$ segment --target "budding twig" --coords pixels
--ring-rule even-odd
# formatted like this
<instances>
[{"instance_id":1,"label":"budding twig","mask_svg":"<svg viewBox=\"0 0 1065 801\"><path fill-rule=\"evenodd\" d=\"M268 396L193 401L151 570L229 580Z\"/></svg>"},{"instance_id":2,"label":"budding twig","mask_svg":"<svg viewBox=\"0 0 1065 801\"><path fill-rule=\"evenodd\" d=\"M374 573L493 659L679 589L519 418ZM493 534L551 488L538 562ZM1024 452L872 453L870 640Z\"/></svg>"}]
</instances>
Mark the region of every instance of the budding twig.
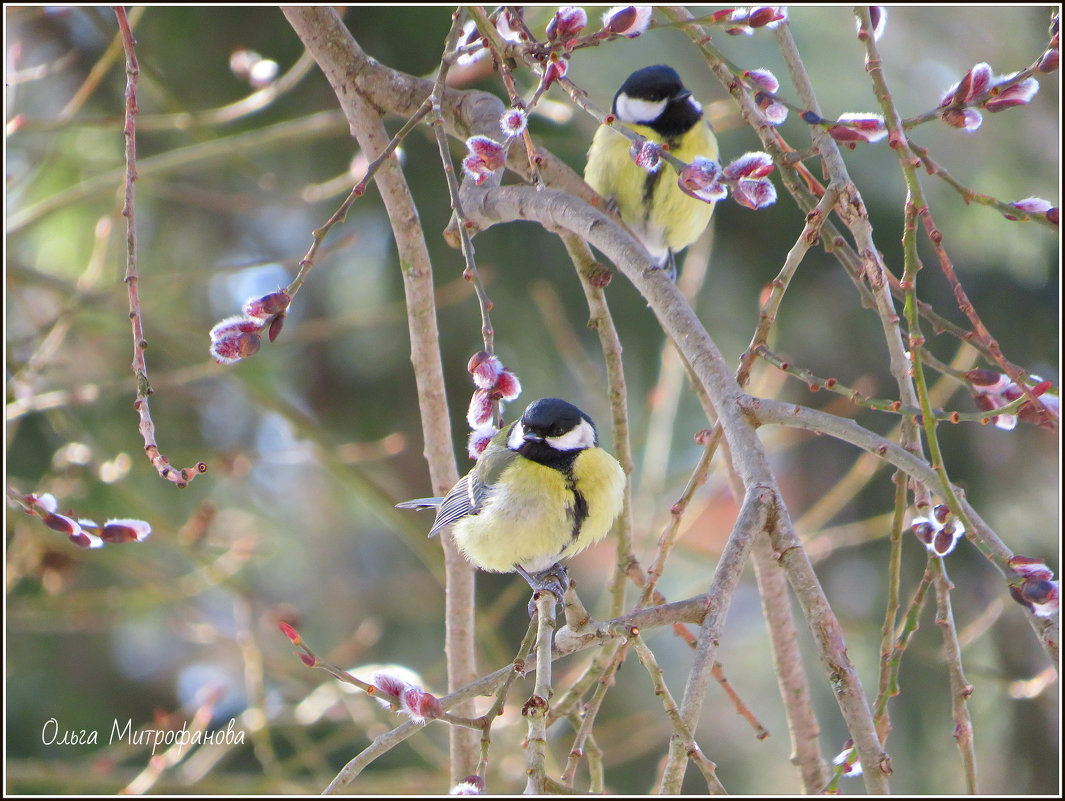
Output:
<instances>
[{"instance_id":1,"label":"budding twig","mask_svg":"<svg viewBox=\"0 0 1065 801\"><path fill-rule=\"evenodd\" d=\"M150 414L148 399L152 392L148 377L145 354L148 344L144 337L141 307L138 289L137 240L134 208L134 183L137 178L135 117L138 111L136 96L139 66L135 52L135 42L124 8L117 5L114 9L119 24L126 61L125 121L124 126L126 169L125 196L122 212L127 221L127 265L125 277L128 292L134 351L132 367L137 380L137 394L134 406L140 418L139 430L144 440L146 454L160 476L181 488L186 486L200 473L206 472L206 464L202 461L193 467L178 470L170 466L169 459L160 453L156 440L154 423Z\"/></svg>"},{"instance_id":2,"label":"budding twig","mask_svg":"<svg viewBox=\"0 0 1065 801\"><path fill-rule=\"evenodd\" d=\"M933 573L937 607L935 619L942 633L944 647L943 652L950 680L952 717L954 721L954 735L962 760L968 794L976 795L976 762L973 739L973 726L966 701L973 691L973 687L966 682L961 659L961 649L957 635L950 595L953 585L948 579L944 559L929 554L929 563Z\"/></svg>"},{"instance_id":3,"label":"budding twig","mask_svg":"<svg viewBox=\"0 0 1065 801\"><path fill-rule=\"evenodd\" d=\"M466 264L464 275L474 286L482 318L482 335L485 353L494 354L494 332L489 313L493 305L482 282L477 269L474 249L467 219L463 211L459 187L451 157L442 114L443 95L449 63L443 59L429 100L432 115L430 121L437 143L449 192L451 207L457 220L462 253ZM461 30L456 16L444 50L453 49ZM496 424L501 423L501 406L496 404Z\"/></svg>"},{"instance_id":4,"label":"budding twig","mask_svg":"<svg viewBox=\"0 0 1065 801\"><path fill-rule=\"evenodd\" d=\"M316 255L323 241L334 225L345 220L352 203L364 194L370 182L378 171L392 156L395 151L406 137L421 121L429 112L431 107L428 98L415 112L392 138L381 154L368 165L364 174L331 217L320 227L312 231L312 244L306 255L299 262L300 269L295 279L285 290L292 299L302 286L313 266Z\"/></svg>"},{"instance_id":5,"label":"budding twig","mask_svg":"<svg viewBox=\"0 0 1065 801\"><path fill-rule=\"evenodd\" d=\"M628 640L633 646L641 662L651 679L656 694L660 699L674 730L674 736L680 739L687 750L688 757L692 759L706 780L709 792L713 794L725 794L727 791L717 777L715 764L705 757L695 740L689 728L681 718L678 708L665 682L663 672L656 660L653 653L643 640L637 628L633 627L630 631Z\"/></svg>"}]
</instances>

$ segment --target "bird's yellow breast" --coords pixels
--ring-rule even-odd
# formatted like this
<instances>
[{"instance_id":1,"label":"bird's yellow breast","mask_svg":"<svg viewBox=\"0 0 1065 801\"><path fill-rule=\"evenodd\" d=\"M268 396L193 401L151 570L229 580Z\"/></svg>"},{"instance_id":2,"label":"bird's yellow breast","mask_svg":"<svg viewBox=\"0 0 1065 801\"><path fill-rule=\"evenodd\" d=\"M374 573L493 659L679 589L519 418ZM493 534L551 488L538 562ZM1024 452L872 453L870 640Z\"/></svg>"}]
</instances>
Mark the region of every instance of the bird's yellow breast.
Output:
<instances>
[{"instance_id":1,"label":"bird's yellow breast","mask_svg":"<svg viewBox=\"0 0 1065 801\"><path fill-rule=\"evenodd\" d=\"M637 236L655 259L663 260L669 249L676 253L694 242L708 225L714 206L685 194L678 186L678 173L663 159L656 173L649 173L634 163L629 154L630 140L607 126L599 126L589 150L584 180L601 196L614 199L622 220ZM718 152L716 138L704 119L671 145L670 153L686 163L691 163L696 156L717 160ZM625 124L629 128L653 142L663 144L663 138L646 125Z\"/></svg>"},{"instance_id":2,"label":"bird's yellow breast","mask_svg":"<svg viewBox=\"0 0 1065 801\"><path fill-rule=\"evenodd\" d=\"M621 508L625 482L624 474L616 460L600 448L589 448L576 456L572 472L572 486L562 472L526 459L515 460L503 471L490 496L478 514L464 517L454 525L453 534L460 549L469 561L481 569L497 572L512 572L517 564L532 574L547 569L560 560L573 556L601 539L608 533ZM574 538L574 523L577 503L574 489L582 495L587 506L587 515Z\"/></svg>"}]
</instances>

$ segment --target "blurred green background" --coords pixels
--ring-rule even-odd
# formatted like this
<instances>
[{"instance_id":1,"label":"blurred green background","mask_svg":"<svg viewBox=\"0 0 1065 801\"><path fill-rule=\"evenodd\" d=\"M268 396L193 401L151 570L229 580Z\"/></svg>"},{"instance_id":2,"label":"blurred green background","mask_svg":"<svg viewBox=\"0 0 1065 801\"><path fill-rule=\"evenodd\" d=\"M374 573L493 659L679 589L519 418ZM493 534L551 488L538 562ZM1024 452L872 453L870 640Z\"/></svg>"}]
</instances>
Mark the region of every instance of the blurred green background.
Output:
<instances>
[{"instance_id":1,"label":"blurred green background","mask_svg":"<svg viewBox=\"0 0 1065 801\"><path fill-rule=\"evenodd\" d=\"M445 689L442 560L427 517L394 511L391 504L428 491L400 277L388 220L373 188L333 231L277 342L236 366L222 368L209 359L207 331L249 297L287 285L312 238L359 177L358 154L329 87L316 68L262 109L227 121L196 121L196 113L226 107L254 91L231 67L231 54L245 48L289 71L303 49L276 7L150 7L135 24L140 64L137 206L141 295L159 446L176 466L205 461L210 470L183 491L160 479L144 457L135 414L124 272L122 59L106 60L118 26L107 8L7 7L6 475L9 492L50 492L80 516L144 518L155 530L148 543L83 552L9 504L6 543L6 790L15 793L116 793L150 764L146 749L107 744L113 721L157 728L189 717L208 687L220 691L212 725L237 724L252 733L242 748L195 750L149 785L153 791L212 793L319 792L343 764L397 719L300 664L275 623L286 618L318 653L341 666L402 663L440 694ZM969 682L981 792L1055 793L1058 774L1057 686L1022 685L1049 665L998 573L964 541L947 561ZM476 239L478 264L493 302L497 352L524 384L511 416L538 396L564 396L589 412L612 447L602 361L579 284L558 240L535 225L496 226ZM857 454L840 443L777 428L763 432L800 535L806 537L868 694L875 694L893 485L884 469L856 496L809 527L803 516L851 466ZM1060 360L1058 231L1008 221L922 173L927 200L964 287L1008 358L1057 384ZM906 118L936 107L941 93L980 60L1004 74L1029 66L1046 47L1050 7L892 7L880 48L893 97ZM940 429L951 477L1011 548L1059 567L1059 439L1023 424L1014 432L967 424ZM774 736L760 743L715 687L697 739L732 793L791 793L799 789L752 575L734 602L719 657L735 687ZM793 363L884 398L894 394L879 324L833 259L815 248L806 258L785 298L774 346ZM1008 202L1034 195L1059 203L1060 105L1056 71L1028 106L987 115L975 134L929 123L912 134L960 183ZM700 451L691 438L706 422L687 387L680 389L667 462L644 469L649 420L658 403L663 336L645 303L620 277L606 289L624 348L636 473L637 555L646 561ZM802 229L802 216L775 179L781 200L763 213L721 202L714 218L712 256L695 308L727 358L735 364L757 322L758 297ZM938 630L927 607L903 668L889 742L896 793L955 793L963 791ZM466 471L467 358L480 348L480 317L459 256L440 237L450 212L435 142L424 127L403 143L403 159L433 257L443 355L460 471ZM675 66L709 112L726 162L760 146L683 33L665 29L575 52L568 75L604 109L629 70L661 61ZM595 731L606 760L608 790L643 792L652 787L670 727L636 662L623 667ZM793 8L790 25L826 115L877 110L849 7ZM450 21L450 9L358 6L344 20L364 50L389 66L423 76L435 68ZM673 601L704 591L736 510L718 469L687 515L686 534L659 588ZM887 264L900 274L904 189L895 156L884 143L843 151ZM358 793L446 792L446 731L435 724L373 765L351 788ZM478 575L480 669L506 665L526 628L526 587L512 576ZM530 124L533 137L579 171L596 125L555 88ZM520 705L531 686L519 685L496 729L489 791L515 792L525 785ZM714 42L738 66L772 69L788 99L797 100L770 31L734 38L717 31ZM849 416L882 433L895 422L766 370L759 390ZM614 549L608 541L579 558L571 569L593 614L605 614ZM847 736L811 648L807 665L830 758ZM931 250L922 244L921 296L949 319L964 324ZM691 656L679 639L659 630L648 639L679 698ZM41 730L52 717L62 731L99 731L98 746L48 744ZM906 602L925 566L924 551L906 539L902 594ZM796 149L808 146L806 126L792 113L781 132ZM461 83L504 95L498 76L474 70ZM581 654L558 665L559 687L576 677L589 657ZM949 362L958 343L929 335L932 352ZM539 35L554 9L531 8L527 20ZM955 392L946 407L972 410L968 394ZM560 729L551 744L563 759L570 735ZM706 789L693 769L684 789ZM519 71L519 84L528 97L534 79Z\"/></svg>"}]
</instances>

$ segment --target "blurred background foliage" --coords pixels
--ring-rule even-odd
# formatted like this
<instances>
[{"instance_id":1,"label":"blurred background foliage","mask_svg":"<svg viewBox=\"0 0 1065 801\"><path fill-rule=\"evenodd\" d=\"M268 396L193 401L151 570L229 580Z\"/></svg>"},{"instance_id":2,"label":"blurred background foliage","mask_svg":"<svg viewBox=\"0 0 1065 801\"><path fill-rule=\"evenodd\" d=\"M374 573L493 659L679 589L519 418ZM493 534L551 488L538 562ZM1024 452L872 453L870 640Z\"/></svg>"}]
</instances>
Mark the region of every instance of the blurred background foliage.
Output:
<instances>
[{"instance_id":1,"label":"blurred background foliage","mask_svg":"<svg viewBox=\"0 0 1065 801\"><path fill-rule=\"evenodd\" d=\"M15 492L50 492L80 516L144 518L155 530L148 543L83 552L9 505L7 522L6 747L8 793L116 792L149 767L146 749L107 742L114 722L159 728L188 718L210 688L218 693L212 725L236 724L252 733L242 748L191 750L151 786L160 792L319 792L345 762L397 718L300 665L275 623L288 619L320 654L338 664L398 663L418 672L431 690L445 690L442 560L427 517L393 511L392 503L427 491L399 268L387 218L373 188L332 234L278 341L237 366L219 367L207 356L207 331L249 297L288 284L311 238L344 197L364 166L325 80L313 65L291 88L254 112L204 119L254 91L230 66L233 53L247 49L292 70L303 48L276 7L168 7L133 11L140 64L137 212L143 309L159 447L177 466L206 461L210 471L182 491L160 479L144 457L136 423L124 266L122 109L125 77L110 8L7 7L6 477ZM964 541L948 561L968 677L982 792L1057 792L1057 684L1038 684L1048 661L997 573ZM535 225L507 225L476 238L478 262L493 301L498 354L525 386L517 407L545 394L568 397L593 415L611 445L601 359L578 282L558 240ZM804 517L857 458L849 447L792 430L765 430L791 513L808 542L868 694L875 695L893 485L883 468L861 492L804 525ZM970 205L942 181L922 176L927 199L964 286L1009 359L1057 383L1060 334L1058 232ZM1046 47L1050 7L892 7L881 47L888 84L904 117L934 108L942 92L980 60L1005 74L1028 66ZM1026 425L1013 432L969 424L941 429L951 476L1010 547L1058 566L1058 437ZM732 682L774 736L759 743L719 691L712 691L697 738L730 792L787 793L798 787L753 579L733 605L719 655ZM773 346L791 361L880 397L893 395L880 326L831 257L814 248L789 288ZM962 184L1008 202L1037 194L1057 204L1060 147L1058 73L1053 73L1029 106L989 115L975 134L930 123L912 134ZM692 395L681 389L666 461L643 464L663 347L662 333L638 294L620 278L607 289L625 352L636 474L637 554L646 560L699 451L691 436L706 424ZM711 264L695 308L728 359L735 363L756 324L759 292L776 273L802 227L802 216L782 191L776 207L757 213L723 202L714 217ZM903 667L890 740L895 792L956 793L963 789L938 632L927 607ZM443 352L460 472L465 470L466 359L480 347L480 319L458 255L440 237L450 212L435 145L424 127L403 143L403 158L435 264ZM672 63L708 110L726 161L760 147L683 33L665 29L574 53L569 75L603 109L632 67ZM640 667L623 668L596 730L612 792L643 791L652 784L670 729ZM849 7L793 8L790 26L827 116L876 109ZM450 20L450 9L358 6L344 16L360 46L384 63L419 76L434 70ZM697 494L681 545L659 588L672 600L704 591L735 513L720 469ZM843 151L889 267L901 273L903 186L895 157L884 143ZM352 788L361 794L446 791L444 727L435 724L373 765ZM526 587L513 576L478 576L480 666L488 672L511 659L526 624ZM554 88L530 126L534 137L579 171L595 125ZM489 790L513 792L524 784L520 684L496 730ZM781 377L769 367L758 390L850 416L883 433L895 422ZM714 38L734 64L772 70L796 98L769 31ZM601 615L615 550L604 542L571 568L590 610ZM811 647L807 662L829 757L839 751L846 734ZM661 630L648 637L678 696L690 661L685 645ZM928 248L920 294L948 319L964 323ZM99 731L98 746L47 744L41 728L52 717L62 731ZM902 597L907 601L923 570L926 553L910 538L905 544ZM504 94L497 76L478 68L452 72L460 84ZM794 113L781 130L796 148L810 140ZM944 335L929 344L942 360L954 359L958 344ZM558 666L562 686L588 661L584 654ZM540 33L554 9L530 8L530 27ZM971 398L956 391L945 406L971 411ZM704 787L689 770L687 789Z\"/></svg>"}]
</instances>

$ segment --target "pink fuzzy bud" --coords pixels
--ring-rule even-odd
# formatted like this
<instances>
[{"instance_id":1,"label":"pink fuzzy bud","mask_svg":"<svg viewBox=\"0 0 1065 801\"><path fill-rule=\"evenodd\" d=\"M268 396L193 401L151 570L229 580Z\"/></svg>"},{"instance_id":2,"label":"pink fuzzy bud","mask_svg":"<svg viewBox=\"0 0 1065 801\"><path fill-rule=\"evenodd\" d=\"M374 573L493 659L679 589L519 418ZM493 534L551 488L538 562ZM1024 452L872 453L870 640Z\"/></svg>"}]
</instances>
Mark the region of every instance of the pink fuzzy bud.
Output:
<instances>
[{"instance_id":1,"label":"pink fuzzy bud","mask_svg":"<svg viewBox=\"0 0 1065 801\"><path fill-rule=\"evenodd\" d=\"M887 13L886 7L880 6L871 6L869 9L872 32L874 42L879 41L883 34L886 27Z\"/></svg>"},{"instance_id":2,"label":"pink fuzzy bud","mask_svg":"<svg viewBox=\"0 0 1065 801\"><path fill-rule=\"evenodd\" d=\"M219 364L231 364L258 352L261 345L261 339L258 333L246 332L231 334L213 341L209 351Z\"/></svg>"},{"instance_id":3,"label":"pink fuzzy bud","mask_svg":"<svg viewBox=\"0 0 1065 801\"><path fill-rule=\"evenodd\" d=\"M491 425L487 425L476 428L472 430L468 440L468 454L471 459L476 461L487 447L492 438L498 433L498 429Z\"/></svg>"},{"instance_id":4,"label":"pink fuzzy bud","mask_svg":"<svg viewBox=\"0 0 1065 801\"><path fill-rule=\"evenodd\" d=\"M508 12L499 14L496 20L496 28L500 35L507 41L513 43L521 42L523 38L522 32L517 27L513 26Z\"/></svg>"},{"instance_id":5,"label":"pink fuzzy bud","mask_svg":"<svg viewBox=\"0 0 1065 801\"><path fill-rule=\"evenodd\" d=\"M1015 106L1028 104L1032 98L1039 91L1039 83L1032 77L1018 83L1009 86L996 96L982 104L989 112L994 113Z\"/></svg>"},{"instance_id":6,"label":"pink fuzzy bud","mask_svg":"<svg viewBox=\"0 0 1065 801\"><path fill-rule=\"evenodd\" d=\"M439 700L433 695L418 687L408 686L400 696L401 709L407 713L411 720L416 723L423 723L427 720L437 719L443 715L443 707Z\"/></svg>"},{"instance_id":7,"label":"pink fuzzy bud","mask_svg":"<svg viewBox=\"0 0 1065 801\"><path fill-rule=\"evenodd\" d=\"M1049 579L1053 578L1053 573L1047 566L1044 561L1036 558L1019 555L1015 555L1008 560L1008 565L1017 575L1024 576L1029 576L1040 579Z\"/></svg>"},{"instance_id":8,"label":"pink fuzzy bud","mask_svg":"<svg viewBox=\"0 0 1065 801\"><path fill-rule=\"evenodd\" d=\"M725 167L723 171L726 178L730 180L737 180L741 178L761 178L771 173L775 167L772 158L768 153L757 151L749 152L738 158Z\"/></svg>"},{"instance_id":9,"label":"pink fuzzy bud","mask_svg":"<svg viewBox=\"0 0 1065 801\"><path fill-rule=\"evenodd\" d=\"M481 36L474 20L468 20L464 25L457 44L457 48L466 50L456 58L456 65L465 67L472 64L488 55L489 51L481 42Z\"/></svg>"},{"instance_id":10,"label":"pink fuzzy bud","mask_svg":"<svg viewBox=\"0 0 1065 801\"><path fill-rule=\"evenodd\" d=\"M241 333L251 333L258 332L263 326L263 321L251 317L238 315L226 318L216 324L211 330L209 335L212 341L231 337Z\"/></svg>"},{"instance_id":11,"label":"pink fuzzy bud","mask_svg":"<svg viewBox=\"0 0 1065 801\"><path fill-rule=\"evenodd\" d=\"M764 178L754 179L743 178L732 185L733 199L740 204L753 210L764 208L775 203L777 197L775 188L769 180Z\"/></svg>"},{"instance_id":12,"label":"pink fuzzy bud","mask_svg":"<svg viewBox=\"0 0 1065 801\"><path fill-rule=\"evenodd\" d=\"M493 389L493 394L503 401L512 401L520 395L521 391L520 383L514 373L509 370L502 370Z\"/></svg>"},{"instance_id":13,"label":"pink fuzzy bud","mask_svg":"<svg viewBox=\"0 0 1065 801\"><path fill-rule=\"evenodd\" d=\"M299 645L302 641L301 637L293 626L284 621L279 621L279 628L290 640L295 645Z\"/></svg>"},{"instance_id":14,"label":"pink fuzzy bud","mask_svg":"<svg viewBox=\"0 0 1065 801\"><path fill-rule=\"evenodd\" d=\"M87 549L94 549L103 547L104 543L99 537L83 530L68 535L70 540L76 546Z\"/></svg>"},{"instance_id":15,"label":"pink fuzzy bud","mask_svg":"<svg viewBox=\"0 0 1065 801\"><path fill-rule=\"evenodd\" d=\"M939 556L946 556L954 549L957 539L953 534L953 527L944 527L937 532L934 538L932 549L934 553Z\"/></svg>"},{"instance_id":16,"label":"pink fuzzy bud","mask_svg":"<svg viewBox=\"0 0 1065 801\"><path fill-rule=\"evenodd\" d=\"M1038 407L1033 401L1028 401L1021 405L1016 414L1002 414L991 417L996 427L1006 430L1014 430L1019 419L1031 423L1050 429L1056 428L1056 422L1060 417L1060 399L1055 395L1045 394L1051 386L1050 382L1046 382L1033 375L1029 380L1036 381L1035 385L1029 387L1032 394L1040 399ZM987 412L1000 409L1022 397L1024 393L1021 388L1006 377L992 370L970 370L966 375L972 384L973 398L979 410Z\"/></svg>"},{"instance_id":17,"label":"pink fuzzy bud","mask_svg":"<svg viewBox=\"0 0 1065 801\"><path fill-rule=\"evenodd\" d=\"M603 28L609 33L633 38L639 35L647 29L650 22L652 10L652 6L615 6L603 14Z\"/></svg>"},{"instance_id":18,"label":"pink fuzzy bud","mask_svg":"<svg viewBox=\"0 0 1065 801\"><path fill-rule=\"evenodd\" d=\"M487 390L495 386L497 380L503 369L501 361L494 356L482 351L475 354L471 358L468 364L468 370L471 374L476 387Z\"/></svg>"},{"instance_id":19,"label":"pink fuzzy bud","mask_svg":"<svg viewBox=\"0 0 1065 801\"><path fill-rule=\"evenodd\" d=\"M479 185L483 182L490 176L492 171L487 169L483 160L477 156L472 154L465 157L462 162L463 170L467 176L474 180L475 184Z\"/></svg>"},{"instance_id":20,"label":"pink fuzzy bud","mask_svg":"<svg viewBox=\"0 0 1065 801\"><path fill-rule=\"evenodd\" d=\"M491 421L494 409L494 401L491 389L476 389L473 394L467 415L467 421L471 428L475 429L484 426Z\"/></svg>"},{"instance_id":21,"label":"pink fuzzy bud","mask_svg":"<svg viewBox=\"0 0 1065 801\"><path fill-rule=\"evenodd\" d=\"M887 135L887 129L883 116L869 113L845 113L827 131L836 141L849 142L862 141L872 143L879 141Z\"/></svg>"},{"instance_id":22,"label":"pink fuzzy bud","mask_svg":"<svg viewBox=\"0 0 1065 801\"><path fill-rule=\"evenodd\" d=\"M916 518L911 525L911 529L915 536L926 546L931 545L936 530L930 521L924 518Z\"/></svg>"},{"instance_id":23,"label":"pink fuzzy bud","mask_svg":"<svg viewBox=\"0 0 1065 801\"><path fill-rule=\"evenodd\" d=\"M234 337L213 342L210 349L211 354L219 364L227 365L237 363L241 358L239 351L239 344Z\"/></svg>"},{"instance_id":24,"label":"pink fuzzy bud","mask_svg":"<svg viewBox=\"0 0 1065 801\"><path fill-rule=\"evenodd\" d=\"M1036 215L1042 215L1046 214L1054 208L1050 202L1044 199L1036 197L1030 197L1019 201L1011 202L1010 205L1027 214ZM1006 214L1007 219L1017 220L1018 218Z\"/></svg>"},{"instance_id":25,"label":"pink fuzzy bud","mask_svg":"<svg viewBox=\"0 0 1065 801\"><path fill-rule=\"evenodd\" d=\"M31 494L26 496L27 503L38 508L47 514L56 512L58 507L58 503L55 497L49 493L43 493L39 495Z\"/></svg>"},{"instance_id":26,"label":"pink fuzzy bud","mask_svg":"<svg viewBox=\"0 0 1065 801\"><path fill-rule=\"evenodd\" d=\"M280 290L273 293L246 301L242 310L247 317L262 319L268 318L285 311L291 302L291 297L285 292Z\"/></svg>"},{"instance_id":27,"label":"pink fuzzy bud","mask_svg":"<svg viewBox=\"0 0 1065 801\"><path fill-rule=\"evenodd\" d=\"M1059 583L1055 581L1026 578L1022 583L1020 589L1020 595L1028 603L1032 613L1039 617L1051 617L1059 611L1060 605L1060 592Z\"/></svg>"},{"instance_id":28,"label":"pink fuzzy bud","mask_svg":"<svg viewBox=\"0 0 1065 801\"><path fill-rule=\"evenodd\" d=\"M559 9L547 26L546 35L549 41L559 40L568 51L574 44L579 33L586 27L588 19L585 11L582 7L567 6Z\"/></svg>"},{"instance_id":29,"label":"pink fuzzy bud","mask_svg":"<svg viewBox=\"0 0 1065 801\"><path fill-rule=\"evenodd\" d=\"M568 62L564 60L551 59L544 73L543 78L544 90L548 88L556 81L566 76L568 69Z\"/></svg>"},{"instance_id":30,"label":"pink fuzzy bud","mask_svg":"<svg viewBox=\"0 0 1065 801\"><path fill-rule=\"evenodd\" d=\"M944 505L940 505L935 508L932 518L917 517L912 521L911 528L914 534L931 553L941 557L948 555L954 548L958 540L965 532L964 527L959 520L950 518L948 508Z\"/></svg>"},{"instance_id":31,"label":"pink fuzzy bud","mask_svg":"<svg viewBox=\"0 0 1065 801\"><path fill-rule=\"evenodd\" d=\"M485 790L485 781L479 776L475 774L466 777L459 783L452 787L449 793L451 795L474 795L483 794Z\"/></svg>"},{"instance_id":32,"label":"pink fuzzy bud","mask_svg":"<svg viewBox=\"0 0 1065 801\"><path fill-rule=\"evenodd\" d=\"M767 123L774 126L778 126L784 123L787 119L789 110L784 104L774 101L771 96L763 92L757 92L755 100Z\"/></svg>"},{"instance_id":33,"label":"pink fuzzy bud","mask_svg":"<svg viewBox=\"0 0 1065 801\"><path fill-rule=\"evenodd\" d=\"M527 124L527 115L523 108L513 107L504 112L500 119L500 127L503 134L509 137L517 136L521 134L526 130Z\"/></svg>"},{"instance_id":34,"label":"pink fuzzy bud","mask_svg":"<svg viewBox=\"0 0 1065 801\"><path fill-rule=\"evenodd\" d=\"M940 107L969 103L974 99L986 93L992 84L992 71L989 64L982 62L977 64L967 72L961 81L951 87L943 96L940 103Z\"/></svg>"},{"instance_id":35,"label":"pink fuzzy bud","mask_svg":"<svg viewBox=\"0 0 1065 801\"><path fill-rule=\"evenodd\" d=\"M783 7L755 7L751 11L747 19L747 24L752 28L759 28L774 23L778 23L786 18L786 14Z\"/></svg>"},{"instance_id":36,"label":"pink fuzzy bud","mask_svg":"<svg viewBox=\"0 0 1065 801\"><path fill-rule=\"evenodd\" d=\"M756 69L743 72L743 78L754 87L771 95L776 94L779 89L779 81L772 72L766 69Z\"/></svg>"},{"instance_id":37,"label":"pink fuzzy bud","mask_svg":"<svg viewBox=\"0 0 1065 801\"><path fill-rule=\"evenodd\" d=\"M974 368L965 373L965 378L975 386L986 387L1003 388L1010 383L1007 376L996 371L984 368Z\"/></svg>"},{"instance_id":38,"label":"pink fuzzy bud","mask_svg":"<svg viewBox=\"0 0 1065 801\"><path fill-rule=\"evenodd\" d=\"M146 521L134 519L112 519L106 521L100 533L101 539L109 543L142 542L151 535L151 526Z\"/></svg>"},{"instance_id":39,"label":"pink fuzzy bud","mask_svg":"<svg viewBox=\"0 0 1065 801\"><path fill-rule=\"evenodd\" d=\"M51 513L42 518L45 525L51 529L65 535L72 536L81 532L81 525L75 520L67 516L56 513Z\"/></svg>"},{"instance_id":40,"label":"pink fuzzy bud","mask_svg":"<svg viewBox=\"0 0 1065 801\"><path fill-rule=\"evenodd\" d=\"M844 750L833 759L833 764L841 767L841 772L843 776L853 778L861 775L863 771L854 744L853 740L848 739L844 745Z\"/></svg>"},{"instance_id":41,"label":"pink fuzzy bud","mask_svg":"<svg viewBox=\"0 0 1065 801\"><path fill-rule=\"evenodd\" d=\"M466 143L469 153L479 158L488 172L492 172L502 167L505 163L506 151L503 145L486 136L477 135L467 139Z\"/></svg>"},{"instance_id":42,"label":"pink fuzzy bud","mask_svg":"<svg viewBox=\"0 0 1065 801\"><path fill-rule=\"evenodd\" d=\"M1051 73L1059 69L1060 55L1059 49L1055 47L1044 52L1037 65L1037 70L1042 73Z\"/></svg>"},{"instance_id":43,"label":"pink fuzzy bud","mask_svg":"<svg viewBox=\"0 0 1065 801\"><path fill-rule=\"evenodd\" d=\"M1019 582L1011 583L1009 589L1012 598L1038 617L1051 617L1060 611L1060 584L1053 579L1053 573L1040 561L1029 557L1015 556L1009 560L1010 567L1023 578Z\"/></svg>"},{"instance_id":44,"label":"pink fuzzy bud","mask_svg":"<svg viewBox=\"0 0 1065 801\"><path fill-rule=\"evenodd\" d=\"M380 690L398 699L400 699L409 686L405 681L393 675L382 671L373 673L372 683ZM384 699L380 699L384 703L388 703Z\"/></svg>"},{"instance_id":45,"label":"pink fuzzy bud","mask_svg":"<svg viewBox=\"0 0 1065 801\"><path fill-rule=\"evenodd\" d=\"M977 130L982 123L982 115L974 109L968 108L963 109L946 109L940 112L939 116L944 122L953 127L961 129L967 132L973 132Z\"/></svg>"},{"instance_id":46,"label":"pink fuzzy bud","mask_svg":"<svg viewBox=\"0 0 1065 801\"><path fill-rule=\"evenodd\" d=\"M273 319L269 324L269 330L267 334L268 338L272 342L277 339L284 325L284 319L287 315L283 312L279 314L275 314Z\"/></svg>"},{"instance_id":47,"label":"pink fuzzy bud","mask_svg":"<svg viewBox=\"0 0 1065 801\"><path fill-rule=\"evenodd\" d=\"M259 351L261 344L261 337L256 333L244 333L237 338L238 344L238 352L242 358L253 355Z\"/></svg>"},{"instance_id":48,"label":"pink fuzzy bud","mask_svg":"<svg viewBox=\"0 0 1065 801\"><path fill-rule=\"evenodd\" d=\"M708 203L713 203L726 197L728 191L726 185L722 183L723 173L719 164L715 161L702 157L696 157L690 165L686 166L678 178L678 184L684 192Z\"/></svg>"},{"instance_id":49,"label":"pink fuzzy bud","mask_svg":"<svg viewBox=\"0 0 1065 801\"><path fill-rule=\"evenodd\" d=\"M636 165L649 172L653 172L657 171L660 165L660 158L661 150L660 146L652 142L645 140L633 142L628 153Z\"/></svg>"},{"instance_id":50,"label":"pink fuzzy bud","mask_svg":"<svg viewBox=\"0 0 1065 801\"><path fill-rule=\"evenodd\" d=\"M1043 395L1036 391L1038 387L1032 390L1039 398L1043 408L1039 409L1030 402L1024 403L1018 411L1017 416L1020 421L1036 424L1049 430L1057 430L1057 423L1060 419L1060 400L1058 396L1052 395Z\"/></svg>"}]
</instances>

